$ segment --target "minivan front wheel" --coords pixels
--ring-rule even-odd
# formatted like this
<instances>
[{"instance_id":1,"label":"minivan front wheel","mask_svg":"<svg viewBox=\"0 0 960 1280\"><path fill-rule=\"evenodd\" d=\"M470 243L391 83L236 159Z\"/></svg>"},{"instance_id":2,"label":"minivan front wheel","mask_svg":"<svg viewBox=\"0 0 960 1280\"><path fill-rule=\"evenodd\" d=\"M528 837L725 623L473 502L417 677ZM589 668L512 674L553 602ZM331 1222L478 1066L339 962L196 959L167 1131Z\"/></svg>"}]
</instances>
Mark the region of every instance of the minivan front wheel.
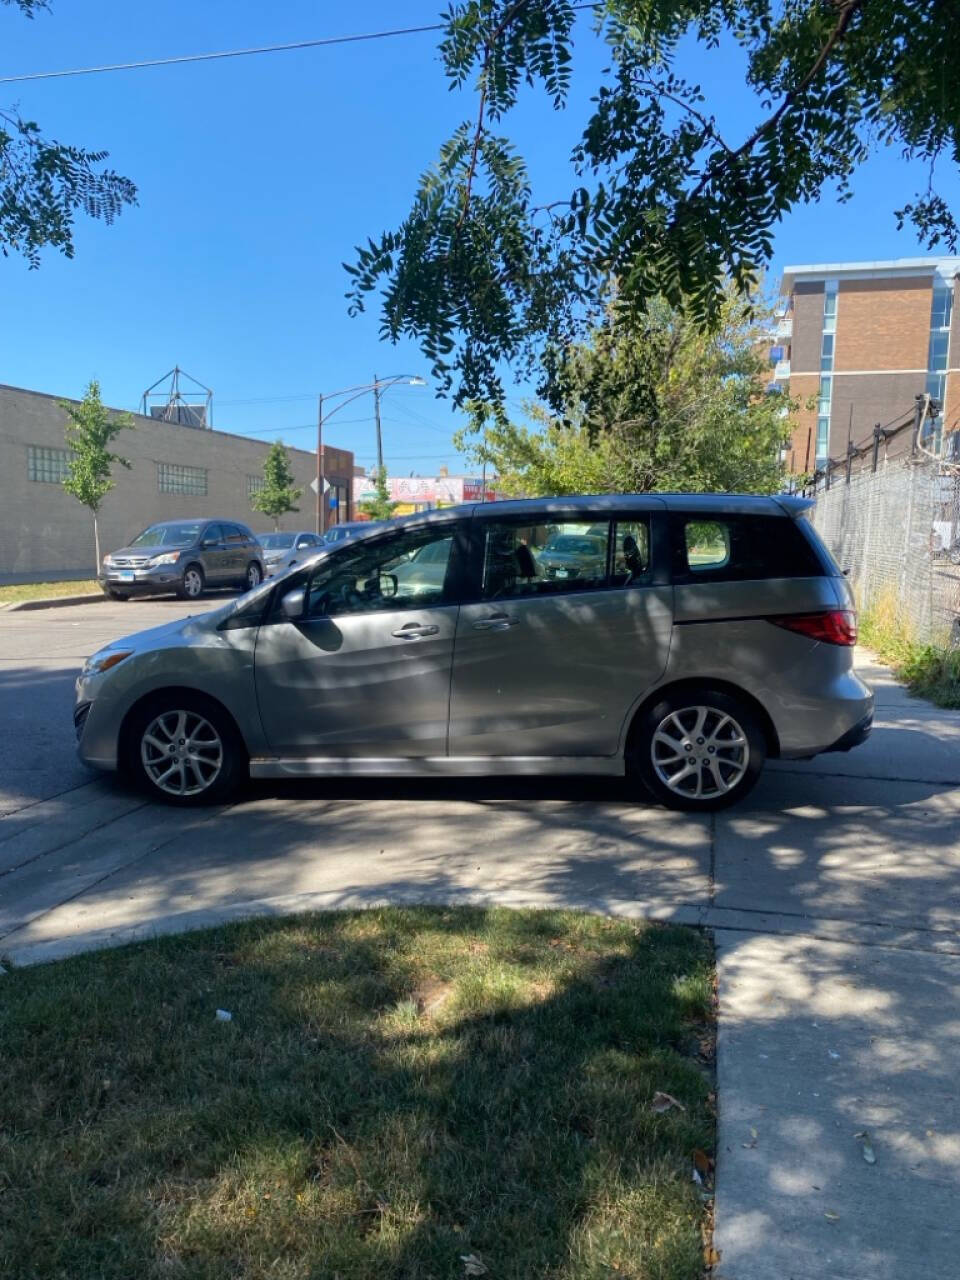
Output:
<instances>
[{"instance_id":1,"label":"minivan front wheel","mask_svg":"<svg viewBox=\"0 0 960 1280\"><path fill-rule=\"evenodd\" d=\"M735 804L753 788L766 758L766 737L750 705L724 692L703 687L668 696L647 710L633 738L629 763L655 797L668 807L691 811L717 810Z\"/></svg>"},{"instance_id":2,"label":"minivan front wheel","mask_svg":"<svg viewBox=\"0 0 960 1280\"><path fill-rule=\"evenodd\" d=\"M122 765L129 774L157 799L180 805L192 805L221 801L235 789L245 773L246 757L242 742L230 719L216 703L201 696L183 692L152 699L134 718L124 736Z\"/></svg>"}]
</instances>

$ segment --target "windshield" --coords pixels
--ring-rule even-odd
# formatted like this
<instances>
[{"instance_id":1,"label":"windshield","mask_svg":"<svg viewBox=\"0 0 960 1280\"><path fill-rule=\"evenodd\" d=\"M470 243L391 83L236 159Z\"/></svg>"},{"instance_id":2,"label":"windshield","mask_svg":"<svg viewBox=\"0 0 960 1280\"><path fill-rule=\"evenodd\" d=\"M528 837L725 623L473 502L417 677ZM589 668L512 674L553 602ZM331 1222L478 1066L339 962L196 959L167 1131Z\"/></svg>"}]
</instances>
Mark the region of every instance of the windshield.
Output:
<instances>
[{"instance_id":1,"label":"windshield","mask_svg":"<svg viewBox=\"0 0 960 1280\"><path fill-rule=\"evenodd\" d=\"M267 550L288 549L293 546L294 538L294 533L272 533L266 534L258 535L258 540L262 547Z\"/></svg>"},{"instance_id":2,"label":"windshield","mask_svg":"<svg viewBox=\"0 0 960 1280\"><path fill-rule=\"evenodd\" d=\"M597 541L589 538L567 535L550 538L544 550L561 553L585 556L599 554Z\"/></svg>"},{"instance_id":3,"label":"windshield","mask_svg":"<svg viewBox=\"0 0 960 1280\"><path fill-rule=\"evenodd\" d=\"M130 545L135 546L166 546L181 547L188 546L196 542L203 522L186 523L153 525L139 534Z\"/></svg>"}]
</instances>

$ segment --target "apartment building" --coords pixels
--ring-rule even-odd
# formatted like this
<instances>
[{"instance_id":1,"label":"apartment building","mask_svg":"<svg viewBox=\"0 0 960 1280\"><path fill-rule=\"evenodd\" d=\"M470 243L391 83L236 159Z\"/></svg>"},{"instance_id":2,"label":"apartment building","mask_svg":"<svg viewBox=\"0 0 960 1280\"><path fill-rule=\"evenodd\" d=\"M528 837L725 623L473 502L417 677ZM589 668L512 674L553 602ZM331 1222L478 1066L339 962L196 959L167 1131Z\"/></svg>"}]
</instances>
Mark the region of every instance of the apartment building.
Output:
<instances>
[{"instance_id":1,"label":"apartment building","mask_svg":"<svg viewBox=\"0 0 960 1280\"><path fill-rule=\"evenodd\" d=\"M845 458L848 439L857 445L871 437L874 427L901 420L912 412L916 397L928 392L943 408L926 443L940 449L944 435L960 426L960 318L956 304L960 257L793 265L785 269L781 289L785 302L778 320L773 357L774 380L802 403L787 456L787 466L793 473L810 471L830 459ZM889 457L911 448L911 432L903 432L887 445Z\"/></svg>"},{"instance_id":2,"label":"apartment building","mask_svg":"<svg viewBox=\"0 0 960 1280\"><path fill-rule=\"evenodd\" d=\"M272 529L273 521L253 510L250 500L263 485L263 464L270 442L133 414L133 430L123 434L115 448L132 463L131 469L114 468L115 487L105 498L99 518L103 549L125 544L150 522L209 515L243 521L257 533ZM0 581L89 577L96 571L90 512L61 488L70 455L63 435L67 417L57 396L0 384ZM353 452L326 446L322 470L326 481L324 526L352 518L351 494L354 468ZM317 474L317 453L288 448L295 484L303 489L298 512L282 517L282 529L314 528L319 519L315 493L310 487Z\"/></svg>"}]
</instances>

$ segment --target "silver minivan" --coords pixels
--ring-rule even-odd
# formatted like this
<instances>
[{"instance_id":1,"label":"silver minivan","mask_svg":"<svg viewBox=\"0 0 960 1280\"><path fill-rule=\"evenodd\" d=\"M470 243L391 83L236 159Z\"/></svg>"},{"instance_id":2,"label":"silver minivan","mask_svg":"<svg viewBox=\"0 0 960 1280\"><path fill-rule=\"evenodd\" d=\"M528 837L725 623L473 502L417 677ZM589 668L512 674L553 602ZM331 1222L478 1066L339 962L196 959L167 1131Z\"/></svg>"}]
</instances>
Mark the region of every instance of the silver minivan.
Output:
<instances>
[{"instance_id":1,"label":"silver minivan","mask_svg":"<svg viewBox=\"0 0 960 1280\"><path fill-rule=\"evenodd\" d=\"M801 759L857 746L871 730L874 696L852 669L856 624L850 587L805 517L808 501L784 497L656 494L498 502L410 516L347 540L218 609L116 641L90 658L78 680L74 717L81 759L93 767L124 771L157 797L182 804L221 800L249 775L258 778L385 775L626 774L667 806L700 811L730 805L751 790L767 758Z\"/></svg>"}]
</instances>

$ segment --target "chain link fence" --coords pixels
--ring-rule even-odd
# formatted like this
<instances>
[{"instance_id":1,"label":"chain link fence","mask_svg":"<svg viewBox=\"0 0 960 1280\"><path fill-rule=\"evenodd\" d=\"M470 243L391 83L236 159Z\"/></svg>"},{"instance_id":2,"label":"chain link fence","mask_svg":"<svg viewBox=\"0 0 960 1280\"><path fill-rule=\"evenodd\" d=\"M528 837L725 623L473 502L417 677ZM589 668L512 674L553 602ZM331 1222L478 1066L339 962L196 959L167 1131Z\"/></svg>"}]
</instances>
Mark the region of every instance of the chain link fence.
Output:
<instances>
[{"instance_id":1,"label":"chain link fence","mask_svg":"<svg viewBox=\"0 0 960 1280\"><path fill-rule=\"evenodd\" d=\"M917 642L960 646L960 468L921 454L883 461L874 472L867 466L856 472L842 471L816 486L813 522L838 562L848 574L862 613L879 608L892 611Z\"/></svg>"}]
</instances>

